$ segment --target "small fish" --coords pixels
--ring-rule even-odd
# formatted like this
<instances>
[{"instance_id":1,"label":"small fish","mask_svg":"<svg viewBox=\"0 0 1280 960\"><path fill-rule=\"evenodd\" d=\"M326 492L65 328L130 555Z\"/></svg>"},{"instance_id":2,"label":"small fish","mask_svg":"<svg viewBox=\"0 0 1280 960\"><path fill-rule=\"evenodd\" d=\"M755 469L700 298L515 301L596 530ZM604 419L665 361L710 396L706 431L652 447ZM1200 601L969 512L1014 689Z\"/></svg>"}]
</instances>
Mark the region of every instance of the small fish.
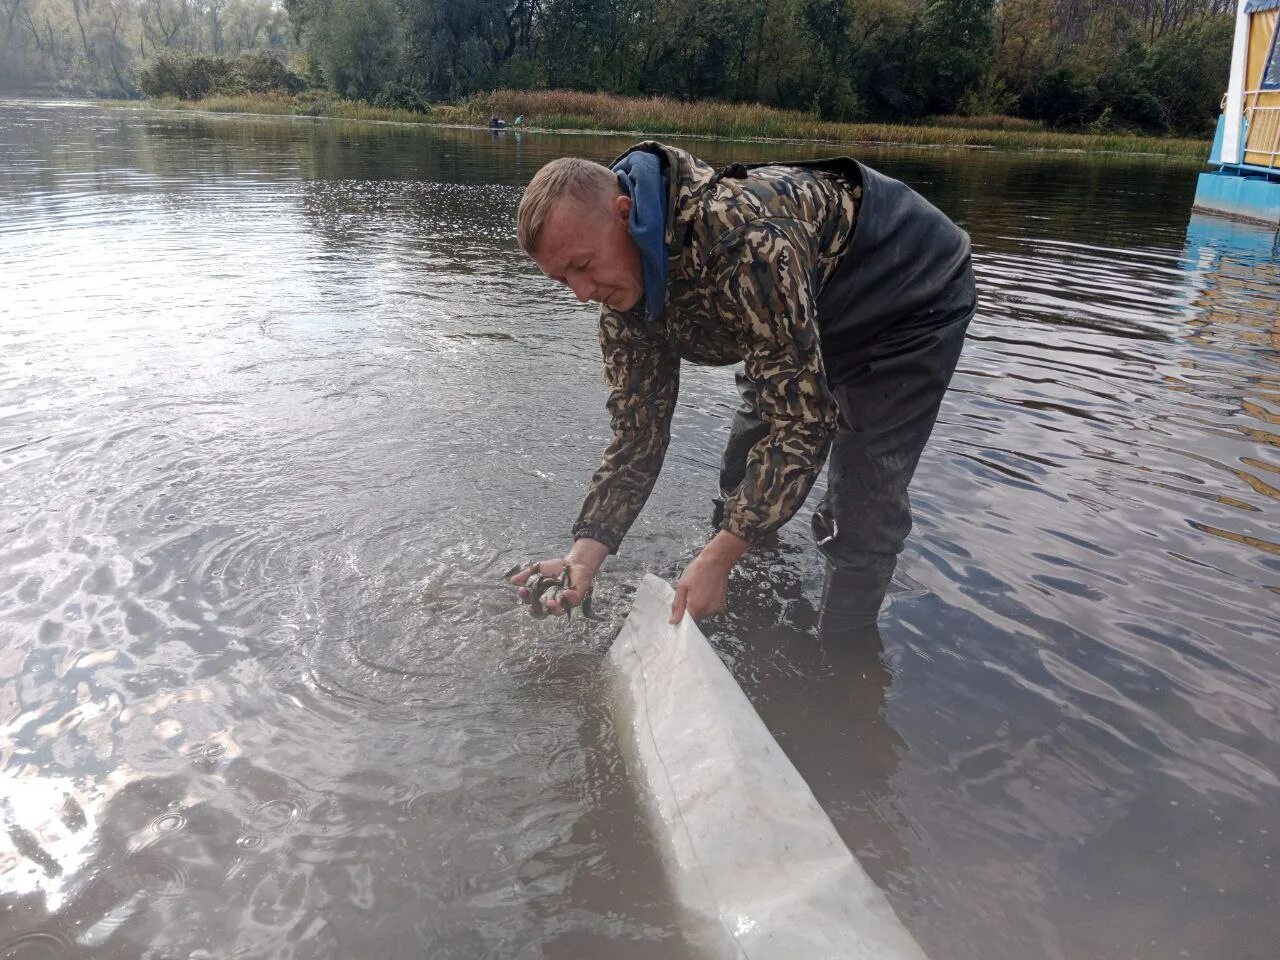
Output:
<instances>
[{"instance_id":1,"label":"small fish","mask_svg":"<svg viewBox=\"0 0 1280 960\"><path fill-rule=\"evenodd\" d=\"M9 837L15 849L40 867L49 878L59 877L63 873L61 864L45 850L35 835L20 825L11 824L8 831Z\"/></svg>"},{"instance_id":2,"label":"small fish","mask_svg":"<svg viewBox=\"0 0 1280 960\"><path fill-rule=\"evenodd\" d=\"M536 561L528 564L516 564L503 575L506 580L522 572L530 574L522 586L529 593L524 602L529 603L531 616L535 619L544 619L549 613L548 604L562 605L567 618L571 618L573 606L564 605L562 599L564 592L572 589L570 569L566 563L559 576L540 575L540 563ZM585 617L592 618L591 593L589 592L580 605Z\"/></svg>"},{"instance_id":3,"label":"small fish","mask_svg":"<svg viewBox=\"0 0 1280 960\"><path fill-rule=\"evenodd\" d=\"M63 824L70 830L74 832L84 829L87 824L87 819L83 809L73 796L65 793L63 803L59 811L59 816Z\"/></svg>"}]
</instances>

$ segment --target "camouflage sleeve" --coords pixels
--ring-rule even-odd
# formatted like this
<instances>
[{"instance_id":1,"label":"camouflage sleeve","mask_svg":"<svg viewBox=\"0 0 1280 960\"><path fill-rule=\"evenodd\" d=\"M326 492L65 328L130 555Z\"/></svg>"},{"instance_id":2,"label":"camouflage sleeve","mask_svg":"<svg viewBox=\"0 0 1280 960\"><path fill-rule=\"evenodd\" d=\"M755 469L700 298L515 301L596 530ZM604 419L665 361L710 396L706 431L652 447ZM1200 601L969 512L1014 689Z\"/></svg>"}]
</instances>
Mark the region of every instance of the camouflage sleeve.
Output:
<instances>
[{"instance_id":1,"label":"camouflage sleeve","mask_svg":"<svg viewBox=\"0 0 1280 960\"><path fill-rule=\"evenodd\" d=\"M643 319L630 319L615 310L602 308L599 331L608 393L607 406L610 414L613 438L605 450L601 465L591 479L584 504L572 531L574 539L589 537L603 542L613 554L642 508L660 472L670 437L670 427L679 387L679 356L673 343L660 331L651 330Z\"/></svg>"},{"instance_id":2,"label":"camouflage sleeve","mask_svg":"<svg viewBox=\"0 0 1280 960\"><path fill-rule=\"evenodd\" d=\"M726 501L721 528L752 542L785 524L802 505L820 471L836 429L838 409L826 383L816 321L816 296L811 285L811 272L800 250L777 224L769 221L754 221L743 226L717 249L714 265L716 286L737 316L733 319L742 336L746 374L756 385L759 412L770 431L748 452L744 482Z\"/></svg>"}]
</instances>

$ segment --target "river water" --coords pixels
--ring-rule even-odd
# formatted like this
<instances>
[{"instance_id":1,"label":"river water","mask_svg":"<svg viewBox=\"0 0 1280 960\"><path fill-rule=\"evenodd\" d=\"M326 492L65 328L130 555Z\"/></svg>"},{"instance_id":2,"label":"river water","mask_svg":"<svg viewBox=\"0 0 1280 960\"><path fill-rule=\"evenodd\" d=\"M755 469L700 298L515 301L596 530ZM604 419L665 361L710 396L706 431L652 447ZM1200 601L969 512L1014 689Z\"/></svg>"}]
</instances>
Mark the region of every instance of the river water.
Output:
<instances>
[{"instance_id":1,"label":"river water","mask_svg":"<svg viewBox=\"0 0 1280 960\"><path fill-rule=\"evenodd\" d=\"M0 112L0 957L678 958L690 954L612 729L599 668L644 570L673 578L707 536L716 464L734 401L731 370L686 368L669 463L648 508L598 583L597 621L531 622L498 578L516 560L559 553L608 433L592 311L542 277L513 243L513 216L522 186L546 159L572 153L609 161L627 140L102 109L89 105L2 102ZM729 612L705 630L863 863L932 958L1274 958L1280 927L1280 262L1271 233L1189 214L1196 168L1150 159L860 148L858 156L917 187L972 232L982 307L913 490L916 522L875 649L819 651L813 633L821 570L802 515L734 572ZM826 155L832 147L687 142L714 162Z\"/></svg>"}]
</instances>

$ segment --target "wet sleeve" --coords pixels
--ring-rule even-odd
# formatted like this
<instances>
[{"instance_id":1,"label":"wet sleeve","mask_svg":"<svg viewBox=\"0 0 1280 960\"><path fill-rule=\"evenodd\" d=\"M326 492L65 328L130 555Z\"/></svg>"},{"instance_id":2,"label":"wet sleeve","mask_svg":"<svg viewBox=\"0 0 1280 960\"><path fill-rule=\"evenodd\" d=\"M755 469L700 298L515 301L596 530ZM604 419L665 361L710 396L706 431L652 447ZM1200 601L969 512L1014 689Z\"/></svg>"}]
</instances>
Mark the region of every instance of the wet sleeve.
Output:
<instances>
[{"instance_id":1,"label":"wet sleeve","mask_svg":"<svg viewBox=\"0 0 1280 960\"><path fill-rule=\"evenodd\" d=\"M804 502L823 465L837 426L837 406L826 384L816 319L816 298L811 279L812 273L802 252L775 223L757 221L743 226L717 249L712 265L721 301L733 315L723 318L739 331L747 376L756 386L759 412L769 432L748 451L744 482L726 501L721 528L752 542L785 524Z\"/></svg>"},{"instance_id":2,"label":"wet sleeve","mask_svg":"<svg viewBox=\"0 0 1280 960\"><path fill-rule=\"evenodd\" d=\"M589 537L603 542L613 554L644 505L660 472L670 437L670 427L679 387L679 355L669 338L643 321L606 308L601 310L600 333L612 435L598 470L592 476L583 507L572 529L574 539Z\"/></svg>"}]
</instances>

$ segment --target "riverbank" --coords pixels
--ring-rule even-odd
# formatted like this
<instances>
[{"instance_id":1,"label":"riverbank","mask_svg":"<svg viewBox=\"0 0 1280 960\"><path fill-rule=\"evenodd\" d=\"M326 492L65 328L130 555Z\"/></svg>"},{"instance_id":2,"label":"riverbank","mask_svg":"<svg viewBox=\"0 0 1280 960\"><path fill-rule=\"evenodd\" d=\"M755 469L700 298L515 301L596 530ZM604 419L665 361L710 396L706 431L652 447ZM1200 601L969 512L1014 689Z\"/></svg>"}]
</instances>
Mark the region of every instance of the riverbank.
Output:
<instances>
[{"instance_id":1,"label":"riverbank","mask_svg":"<svg viewBox=\"0 0 1280 960\"><path fill-rule=\"evenodd\" d=\"M1109 133L1067 133L1041 129L1035 122L1006 117L980 118L936 118L929 124L840 123L815 120L806 114L756 105L680 101L663 98L628 98L571 91L527 91L501 90L472 96L461 103L432 105L424 112L382 107L311 92L295 96L269 94L236 96L214 95L195 102L166 98L149 101L108 101L113 106L147 106L159 109L308 116L423 124L487 125L492 115L510 121L521 115L526 130L563 132L580 131L646 136L681 135L746 140L779 140L890 144L1018 150L1033 150L1156 155L1201 162L1208 156L1209 141Z\"/></svg>"}]
</instances>

